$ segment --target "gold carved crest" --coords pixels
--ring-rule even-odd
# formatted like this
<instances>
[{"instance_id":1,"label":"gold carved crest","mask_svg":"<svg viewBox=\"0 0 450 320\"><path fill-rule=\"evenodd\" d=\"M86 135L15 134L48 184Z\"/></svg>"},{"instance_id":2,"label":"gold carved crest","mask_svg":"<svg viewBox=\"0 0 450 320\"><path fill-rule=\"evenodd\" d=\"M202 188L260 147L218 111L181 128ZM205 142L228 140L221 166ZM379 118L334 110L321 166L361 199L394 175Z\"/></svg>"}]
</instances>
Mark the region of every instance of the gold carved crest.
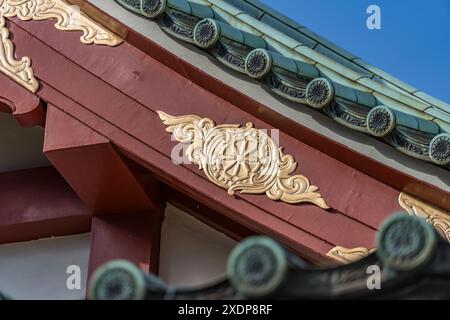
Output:
<instances>
[{"instance_id":1,"label":"gold carved crest","mask_svg":"<svg viewBox=\"0 0 450 320\"><path fill-rule=\"evenodd\" d=\"M347 264L355 262L360 260L368 256L376 251L376 249L369 249L362 247L352 248L348 248L337 246L329 251L326 255L331 258L338 262L343 264Z\"/></svg>"},{"instance_id":2,"label":"gold carved crest","mask_svg":"<svg viewBox=\"0 0 450 320\"><path fill-rule=\"evenodd\" d=\"M450 242L450 213L445 211L426 202L412 196L402 191L399 196L399 203L402 208L406 210L407 213L413 216L418 216L424 218L429 223L434 226L437 232L445 239Z\"/></svg>"},{"instance_id":3,"label":"gold carved crest","mask_svg":"<svg viewBox=\"0 0 450 320\"><path fill-rule=\"evenodd\" d=\"M0 0L0 15L8 18L15 17L25 21L30 20L41 20L56 19L55 27L60 30L67 31L82 31L83 33L80 39L83 44L94 44L111 46L115 46L123 42L121 38L90 18L80 11L79 7L69 4L62 0Z\"/></svg>"},{"instance_id":4,"label":"gold carved crest","mask_svg":"<svg viewBox=\"0 0 450 320\"><path fill-rule=\"evenodd\" d=\"M5 20L0 14L0 71L27 89L32 92L36 92L39 85L34 75L33 69L31 67L31 61L29 57L23 57L19 60L16 59L14 53L14 45L9 38L9 30L5 26Z\"/></svg>"},{"instance_id":5,"label":"gold carved crest","mask_svg":"<svg viewBox=\"0 0 450 320\"><path fill-rule=\"evenodd\" d=\"M210 181L222 188L228 190L228 195L233 195L237 192L245 194L265 194L271 199L293 204L305 202L311 203L325 209L329 208L315 186L310 184L308 178L302 175L292 175L298 164L291 155L285 155L276 142L263 130L254 128L253 123L248 123L243 127L238 124L228 124L216 125L214 121L208 118L203 118L193 115L175 117L160 111L158 113L163 123L167 126L166 131L172 133L175 140L188 145L186 154L191 162L196 164L203 170Z\"/></svg>"}]
</instances>

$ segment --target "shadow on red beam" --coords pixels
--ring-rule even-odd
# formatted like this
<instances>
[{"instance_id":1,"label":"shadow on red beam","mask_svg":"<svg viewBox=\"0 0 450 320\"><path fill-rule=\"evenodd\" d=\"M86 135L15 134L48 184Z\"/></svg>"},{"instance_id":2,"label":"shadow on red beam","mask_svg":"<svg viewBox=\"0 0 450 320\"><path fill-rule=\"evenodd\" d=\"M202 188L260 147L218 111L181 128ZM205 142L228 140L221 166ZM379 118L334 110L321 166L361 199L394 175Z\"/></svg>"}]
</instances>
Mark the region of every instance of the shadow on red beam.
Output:
<instances>
[{"instance_id":1,"label":"shadow on red beam","mask_svg":"<svg viewBox=\"0 0 450 320\"><path fill-rule=\"evenodd\" d=\"M43 124L45 119L45 110L44 105L38 96L29 91L4 75L0 73L0 86L1 90L0 95L0 112L6 112L12 114L23 127L30 127Z\"/></svg>"},{"instance_id":2,"label":"shadow on red beam","mask_svg":"<svg viewBox=\"0 0 450 320\"><path fill-rule=\"evenodd\" d=\"M48 105L44 149L44 153L86 205L93 210L96 215L150 211L157 208L158 199L147 194L138 180L108 139L93 130L52 105Z\"/></svg>"},{"instance_id":3,"label":"shadow on red beam","mask_svg":"<svg viewBox=\"0 0 450 320\"><path fill-rule=\"evenodd\" d=\"M31 240L47 237L68 235L89 232L91 225L92 211L86 207L53 167L43 167L0 174L0 243L7 243Z\"/></svg>"}]
</instances>

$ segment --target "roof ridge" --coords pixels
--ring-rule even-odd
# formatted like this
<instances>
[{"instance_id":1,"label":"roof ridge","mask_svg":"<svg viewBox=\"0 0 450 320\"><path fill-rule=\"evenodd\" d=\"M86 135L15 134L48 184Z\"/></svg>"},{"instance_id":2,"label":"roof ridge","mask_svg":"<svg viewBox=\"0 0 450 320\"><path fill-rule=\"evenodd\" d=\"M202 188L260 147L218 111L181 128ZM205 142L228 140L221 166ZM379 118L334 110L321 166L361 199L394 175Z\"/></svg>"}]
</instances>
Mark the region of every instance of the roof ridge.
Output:
<instances>
[{"instance_id":1,"label":"roof ridge","mask_svg":"<svg viewBox=\"0 0 450 320\"><path fill-rule=\"evenodd\" d=\"M115 0L139 15L155 20L163 30L174 37L197 46L210 54L227 67L257 80L268 88L275 94L293 102L319 110L340 124L383 140L407 155L446 167L450 166L450 113L405 92L372 73L348 64L348 60L339 60L334 56L321 51L322 44L317 43L314 49L306 45L294 34L281 25L279 21L267 20L267 15L262 11L250 12L234 6L229 2L236 3L241 6L251 0L159 0L143 6L145 0Z\"/></svg>"},{"instance_id":2,"label":"roof ridge","mask_svg":"<svg viewBox=\"0 0 450 320\"><path fill-rule=\"evenodd\" d=\"M448 112L450 111L450 104L427 94L422 90L415 88L394 76L368 63L344 49L328 40L313 32L308 28L299 24L295 21L276 10L267 6L258 0L237 0L233 1L225 0L218 0L220 1L231 2L242 1L257 8L275 19L279 22L302 34L312 40L318 43L352 63L381 78L396 87L406 92L405 95L411 96L427 103L443 111ZM305 30L309 31L306 33L303 31ZM354 57L351 59L348 57Z\"/></svg>"}]
</instances>

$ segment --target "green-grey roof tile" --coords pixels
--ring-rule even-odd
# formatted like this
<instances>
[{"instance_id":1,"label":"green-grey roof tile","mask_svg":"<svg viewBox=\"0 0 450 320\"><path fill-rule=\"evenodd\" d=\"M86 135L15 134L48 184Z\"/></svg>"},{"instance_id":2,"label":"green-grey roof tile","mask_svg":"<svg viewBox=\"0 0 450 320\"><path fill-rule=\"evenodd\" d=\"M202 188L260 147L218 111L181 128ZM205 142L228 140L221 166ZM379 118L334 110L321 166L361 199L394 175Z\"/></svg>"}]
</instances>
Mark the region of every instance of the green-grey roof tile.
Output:
<instances>
[{"instance_id":1,"label":"green-grey roof tile","mask_svg":"<svg viewBox=\"0 0 450 320\"><path fill-rule=\"evenodd\" d=\"M207 6L211 6L211 4L206 0L190 0L188 1L193 2L201 4Z\"/></svg>"},{"instance_id":2,"label":"green-grey roof tile","mask_svg":"<svg viewBox=\"0 0 450 320\"><path fill-rule=\"evenodd\" d=\"M191 13L191 7L189 2L185 0L170 0L169 5L170 7L189 14Z\"/></svg>"},{"instance_id":3,"label":"green-grey roof tile","mask_svg":"<svg viewBox=\"0 0 450 320\"><path fill-rule=\"evenodd\" d=\"M243 13L240 14L235 17L241 20L241 21L250 25L254 28L268 36L281 42L286 46L292 49L301 45L299 41L292 38L280 31L267 25L263 22Z\"/></svg>"},{"instance_id":4,"label":"green-grey roof tile","mask_svg":"<svg viewBox=\"0 0 450 320\"><path fill-rule=\"evenodd\" d=\"M233 16L235 16L243 12L243 11L228 3L222 0L207 0L211 3L216 7L220 8L220 9L225 11L229 14Z\"/></svg>"},{"instance_id":5,"label":"green-grey roof tile","mask_svg":"<svg viewBox=\"0 0 450 320\"><path fill-rule=\"evenodd\" d=\"M316 41L322 44L322 45L344 57L349 60L352 60L358 58L353 54L331 42L305 27L302 28L298 29L298 31L302 33Z\"/></svg>"},{"instance_id":6,"label":"green-grey roof tile","mask_svg":"<svg viewBox=\"0 0 450 320\"><path fill-rule=\"evenodd\" d=\"M216 16L220 17L222 21L226 22L236 28L249 33L253 34L257 36L261 36L264 34L248 24L235 17L226 11L214 5L212 5L212 9L216 12Z\"/></svg>"},{"instance_id":7,"label":"green-grey roof tile","mask_svg":"<svg viewBox=\"0 0 450 320\"><path fill-rule=\"evenodd\" d=\"M426 115L427 114L440 119L449 123L450 123L450 113L446 112L436 108L431 107L425 110Z\"/></svg>"},{"instance_id":8,"label":"green-grey roof tile","mask_svg":"<svg viewBox=\"0 0 450 320\"><path fill-rule=\"evenodd\" d=\"M416 113L414 109L423 111L431 105L436 105L443 110L450 110L449 105L425 94L420 92L415 88L397 79L391 75L377 68L358 58L344 49L339 47L292 20L256 0L208 0L209 3L216 4L214 8L224 20L236 27L264 38L269 46L288 57L312 63L316 65L323 74L330 74L333 81L358 88L362 88L366 91L377 93L392 100L393 105L402 106L409 112ZM315 53L308 51L310 45L319 47ZM228 15L237 15L238 21L230 19ZM291 51L294 45L300 45L295 48L296 54ZM262 23L253 17L261 17ZM296 29L298 33L292 33L291 29ZM374 74L378 77L371 81L371 79ZM408 93L417 93L414 96ZM428 119L430 115L424 115ZM262 16L260 11L265 12ZM237 13L243 11L248 13ZM316 40L319 44L315 45Z\"/></svg>"},{"instance_id":9,"label":"green-grey roof tile","mask_svg":"<svg viewBox=\"0 0 450 320\"><path fill-rule=\"evenodd\" d=\"M444 111L450 112L450 105L447 103L429 95L421 91L417 91L419 92L415 92L413 95L425 100L429 102L433 105Z\"/></svg>"},{"instance_id":10,"label":"green-grey roof tile","mask_svg":"<svg viewBox=\"0 0 450 320\"><path fill-rule=\"evenodd\" d=\"M398 91L395 91L391 89L384 84L367 78L362 78L357 80L357 82L370 88L380 93L398 101L413 108L417 110L422 111L429 107L429 104L425 103L426 102L421 102L409 96Z\"/></svg>"},{"instance_id":11,"label":"green-grey roof tile","mask_svg":"<svg viewBox=\"0 0 450 320\"><path fill-rule=\"evenodd\" d=\"M335 71L341 75L351 80L355 81L363 76L363 75L335 61L327 56L308 47L303 46L295 47L295 51L296 51L304 55L309 57L319 63L326 66L331 69Z\"/></svg>"},{"instance_id":12,"label":"green-grey roof tile","mask_svg":"<svg viewBox=\"0 0 450 320\"><path fill-rule=\"evenodd\" d=\"M396 116L396 125L405 126L412 129L416 130L420 127L419 126L418 118L409 114L398 111L394 109L390 108L394 113Z\"/></svg>"},{"instance_id":13,"label":"green-grey roof tile","mask_svg":"<svg viewBox=\"0 0 450 320\"><path fill-rule=\"evenodd\" d=\"M332 70L326 66L323 65L319 63L314 65L320 70L321 76L326 77L337 83L344 85L366 92L372 92L372 90L368 89L368 88L357 83L342 76L338 73L336 71Z\"/></svg>"},{"instance_id":14,"label":"green-grey roof tile","mask_svg":"<svg viewBox=\"0 0 450 320\"><path fill-rule=\"evenodd\" d=\"M350 68L363 76L369 77L373 76L371 75L373 74L355 64L351 62L347 59L333 51L325 47L321 44L319 44L314 50L323 54Z\"/></svg>"},{"instance_id":15,"label":"green-grey roof tile","mask_svg":"<svg viewBox=\"0 0 450 320\"><path fill-rule=\"evenodd\" d=\"M365 61L359 58L354 60L353 61L353 62L364 68L381 77L385 79L403 90L408 91L406 92L411 93L417 91L417 89L403 82L382 70L378 68L371 65Z\"/></svg>"},{"instance_id":16,"label":"green-grey roof tile","mask_svg":"<svg viewBox=\"0 0 450 320\"><path fill-rule=\"evenodd\" d=\"M347 86L341 85L336 83L334 84L335 90L335 92L336 96L344 98L351 101L356 102L357 100L355 90Z\"/></svg>"},{"instance_id":17,"label":"green-grey roof tile","mask_svg":"<svg viewBox=\"0 0 450 320\"><path fill-rule=\"evenodd\" d=\"M268 43L269 47L273 49L272 51L278 52L279 53L283 55L287 58L299 60L305 62L312 64L316 62L311 59L292 50L288 47L282 43L276 40L271 37L264 35L261 37Z\"/></svg>"},{"instance_id":18,"label":"green-grey roof tile","mask_svg":"<svg viewBox=\"0 0 450 320\"><path fill-rule=\"evenodd\" d=\"M427 120L431 120L435 117L426 114L421 111L411 107L398 101L384 95L378 92L373 92L374 97L378 100L380 105L383 105L392 109L412 115L420 118L421 117Z\"/></svg>"},{"instance_id":19,"label":"green-grey roof tile","mask_svg":"<svg viewBox=\"0 0 450 320\"><path fill-rule=\"evenodd\" d=\"M442 133L443 132L450 133L450 124L447 122L445 122L439 119L433 119L433 122L437 123L440 127Z\"/></svg>"},{"instance_id":20,"label":"green-grey roof tile","mask_svg":"<svg viewBox=\"0 0 450 320\"><path fill-rule=\"evenodd\" d=\"M438 124L432 121L427 121L420 118L417 119L419 127L418 130L423 132L427 132L433 134L438 134L441 132L440 128Z\"/></svg>"},{"instance_id":21,"label":"green-grey roof tile","mask_svg":"<svg viewBox=\"0 0 450 320\"><path fill-rule=\"evenodd\" d=\"M251 4L256 7L268 14L281 21L285 23L294 29L303 28L304 26L286 16L275 10L256 0L240 0Z\"/></svg>"},{"instance_id":22,"label":"green-grey roof tile","mask_svg":"<svg viewBox=\"0 0 450 320\"><path fill-rule=\"evenodd\" d=\"M229 39L240 43L244 43L244 32L231 26L231 25L219 22L218 23L218 24L220 28L221 36L223 36ZM256 37L256 38L260 39L260 38L254 35L251 36Z\"/></svg>"},{"instance_id":23,"label":"green-grey roof tile","mask_svg":"<svg viewBox=\"0 0 450 320\"><path fill-rule=\"evenodd\" d=\"M286 35L298 41L303 45L305 45L312 48L318 44L314 41L300 33L294 29L288 26L287 26L278 20L266 14L260 19L263 22L279 31L283 32Z\"/></svg>"},{"instance_id":24,"label":"green-grey roof tile","mask_svg":"<svg viewBox=\"0 0 450 320\"><path fill-rule=\"evenodd\" d=\"M205 18L207 17L211 18L215 17L214 11L209 7L204 5L192 2L190 2L191 12L191 14L197 17L201 17Z\"/></svg>"},{"instance_id":25,"label":"green-grey roof tile","mask_svg":"<svg viewBox=\"0 0 450 320\"><path fill-rule=\"evenodd\" d=\"M358 90L355 90L356 96L358 103L369 106L371 106L375 107L377 104L377 102L375 98L372 94Z\"/></svg>"},{"instance_id":26,"label":"green-grey roof tile","mask_svg":"<svg viewBox=\"0 0 450 320\"><path fill-rule=\"evenodd\" d=\"M222 0L224 1L246 13L253 17L257 19L260 19L263 14L264 16L264 11L263 11L252 5L244 1L238 0Z\"/></svg>"}]
</instances>

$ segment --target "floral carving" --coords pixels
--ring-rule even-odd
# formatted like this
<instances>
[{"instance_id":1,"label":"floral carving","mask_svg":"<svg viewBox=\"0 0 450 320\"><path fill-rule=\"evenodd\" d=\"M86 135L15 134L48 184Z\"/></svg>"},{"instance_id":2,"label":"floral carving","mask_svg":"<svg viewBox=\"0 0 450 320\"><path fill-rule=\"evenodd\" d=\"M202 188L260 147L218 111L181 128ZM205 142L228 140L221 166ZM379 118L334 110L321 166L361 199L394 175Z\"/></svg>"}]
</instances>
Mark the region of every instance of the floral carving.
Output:
<instances>
[{"instance_id":1,"label":"floral carving","mask_svg":"<svg viewBox=\"0 0 450 320\"><path fill-rule=\"evenodd\" d=\"M367 120L367 128L370 133L375 136L379 137L383 137L391 133L395 126L395 116L393 112L389 109L383 106L378 107L374 108L368 113Z\"/></svg>"},{"instance_id":2,"label":"floral carving","mask_svg":"<svg viewBox=\"0 0 450 320\"><path fill-rule=\"evenodd\" d=\"M429 154L431 159L436 163L442 165L448 165L450 162L450 136L447 132L436 136L430 143L430 150Z\"/></svg>"},{"instance_id":3,"label":"floral carving","mask_svg":"<svg viewBox=\"0 0 450 320\"><path fill-rule=\"evenodd\" d=\"M0 35L1 39L0 48L0 71L18 83L32 92L36 92L39 86L38 82L34 76L33 68L32 70L31 65L31 61L29 57L22 57L21 60L16 60L14 56L14 47L13 43L9 39L9 32L5 25L5 19L0 15Z\"/></svg>"},{"instance_id":4,"label":"floral carving","mask_svg":"<svg viewBox=\"0 0 450 320\"><path fill-rule=\"evenodd\" d=\"M332 84L328 79L322 78L316 78L309 83L306 90L306 98L309 105L314 108L320 109L325 107L330 104L334 97L334 88Z\"/></svg>"},{"instance_id":5,"label":"floral carving","mask_svg":"<svg viewBox=\"0 0 450 320\"><path fill-rule=\"evenodd\" d=\"M312 203L324 209L328 208L326 202L318 192L318 188L310 184L309 179L302 175L292 175L298 165L291 155L285 155L282 150L264 131L254 128L252 123L248 123L243 127L236 124L231 125L225 124L216 126L215 122L208 118L203 118L193 115L175 117L159 111L159 116L167 126L166 131L173 133L174 139L189 146L186 151L189 160L198 165L205 173L208 179L222 188L228 190L228 195L233 195L237 192L248 194L266 194L270 199L283 201L290 204L306 202Z\"/></svg>"},{"instance_id":6,"label":"floral carving","mask_svg":"<svg viewBox=\"0 0 450 320\"><path fill-rule=\"evenodd\" d=\"M82 31L83 33L80 39L83 44L95 44L111 46L119 45L123 40L119 37L101 25L95 22L82 13L78 7L68 4L62 0L0 0L0 14L5 17L17 17L22 20L26 21L31 20L39 20L56 19L55 27L60 30L67 31Z\"/></svg>"},{"instance_id":7,"label":"floral carving","mask_svg":"<svg viewBox=\"0 0 450 320\"><path fill-rule=\"evenodd\" d=\"M376 249L369 249L362 247L348 249L340 246L338 246L328 251L327 256L341 263L346 264L352 263L362 259L366 257L376 251Z\"/></svg>"},{"instance_id":8,"label":"floral carving","mask_svg":"<svg viewBox=\"0 0 450 320\"><path fill-rule=\"evenodd\" d=\"M429 223L434 226L436 230L442 237L446 239L450 242L450 213L429 204L421 200L417 199L410 195L406 193L402 192L399 197L399 203L402 208L406 210L407 213L413 216L418 216L424 218Z\"/></svg>"}]
</instances>

